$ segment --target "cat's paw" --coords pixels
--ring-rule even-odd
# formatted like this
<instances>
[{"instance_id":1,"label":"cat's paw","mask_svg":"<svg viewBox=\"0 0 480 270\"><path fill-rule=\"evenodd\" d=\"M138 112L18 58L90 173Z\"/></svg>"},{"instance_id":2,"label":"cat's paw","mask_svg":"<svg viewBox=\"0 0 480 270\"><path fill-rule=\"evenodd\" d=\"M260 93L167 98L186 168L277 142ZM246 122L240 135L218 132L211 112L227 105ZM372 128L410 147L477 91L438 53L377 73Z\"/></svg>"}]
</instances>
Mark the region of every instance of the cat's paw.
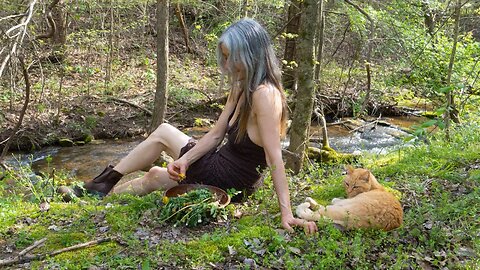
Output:
<instances>
[{"instance_id":1,"label":"cat's paw","mask_svg":"<svg viewBox=\"0 0 480 270\"><path fill-rule=\"evenodd\" d=\"M344 199L338 198L333 198L331 202L331 204L335 204L338 203Z\"/></svg>"},{"instance_id":2,"label":"cat's paw","mask_svg":"<svg viewBox=\"0 0 480 270\"><path fill-rule=\"evenodd\" d=\"M310 204L310 207L309 208L314 211L318 210L320 207L320 205L313 199L309 197L308 196L305 200L305 202Z\"/></svg>"},{"instance_id":3,"label":"cat's paw","mask_svg":"<svg viewBox=\"0 0 480 270\"><path fill-rule=\"evenodd\" d=\"M314 213L310 208L310 203L308 202L306 202L301 204L296 207L296 215L300 218L308 220L315 220L314 217Z\"/></svg>"}]
</instances>

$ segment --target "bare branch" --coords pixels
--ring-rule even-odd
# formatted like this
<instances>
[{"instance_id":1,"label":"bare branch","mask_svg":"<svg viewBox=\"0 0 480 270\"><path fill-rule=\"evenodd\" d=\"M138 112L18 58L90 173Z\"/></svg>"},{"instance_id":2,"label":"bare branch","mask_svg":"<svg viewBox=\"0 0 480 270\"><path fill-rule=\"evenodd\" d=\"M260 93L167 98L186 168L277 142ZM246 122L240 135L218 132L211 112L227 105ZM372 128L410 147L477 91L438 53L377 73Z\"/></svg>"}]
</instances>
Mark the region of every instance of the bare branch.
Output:
<instances>
[{"instance_id":1,"label":"bare branch","mask_svg":"<svg viewBox=\"0 0 480 270\"><path fill-rule=\"evenodd\" d=\"M47 239L48 238L43 238L41 239L36 241L31 245L23 250L18 254L18 258L19 257L23 256L32 250L43 244Z\"/></svg>"},{"instance_id":2,"label":"bare branch","mask_svg":"<svg viewBox=\"0 0 480 270\"><path fill-rule=\"evenodd\" d=\"M127 104L133 107L141 110L147 114L148 116L152 116L154 114L151 111L145 108L131 102L127 100L122 99L113 97L109 97L111 98L107 99L115 102L119 102L122 103Z\"/></svg>"},{"instance_id":3,"label":"bare branch","mask_svg":"<svg viewBox=\"0 0 480 270\"><path fill-rule=\"evenodd\" d=\"M27 32L27 28L28 24L31 20L33 13L34 7L37 1L38 0L32 0L29 5L27 12L22 15L22 18L19 24L10 28L10 29L5 32L5 35L10 39L15 39L11 48L10 53L5 56L0 67L0 77L2 77L5 68L12 56L16 54L17 47L22 44L25 36ZM18 31L14 35L10 36L10 32L11 33L18 29ZM3 48L2 51L3 53Z\"/></svg>"},{"instance_id":4,"label":"bare branch","mask_svg":"<svg viewBox=\"0 0 480 270\"><path fill-rule=\"evenodd\" d=\"M354 3L349 0L344 0L344 1L352 6L356 9L362 14L372 23L374 23L373 19L372 19L368 13L364 11L361 7Z\"/></svg>"},{"instance_id":5,"label":"bare branch","mask_svg":"<svg viewBox=\"0 0 480 270\"><path fill-rule=\"evenodd\" d=\"M287 23L286 23L278 30L276 34L272 36L272 39L276 39L276 37L278 37L285 29L291 22L293 20L302 14L302 11L301 11L297 13L289 19Z\"/></svg>"},{"instance_id":6,"label":"bare branch","mask_svg":"<svg viewBox=\"0 0 480 270\"><path fill-rule=\"evenodd\" d=\"M0 22L4 20L12 19L25 16L27 14L25 13L21 14L12 15L2 18L0 18Z\"/></svg>"},{"instance_id":7,"label":"bare branch","mask_svg":"<svg viewBox=\"0 0 480 270\"><path fill-rule=\"evenodd\" d=\"M6 32L7 37L12 38L13 38L19 35L22 31L20 31L16 34L13 36L9 36L10 32L12 32L15 30L23 27L24 31L23 29L23 36L25 36L26 28L31 19L33 14L33 10L37 0L32 0L32 1L29 5L28 11L25 14L20 24L14 26L8 30ZM26 15L26 19L25 17Z\"/></svg>"}]
</instances>

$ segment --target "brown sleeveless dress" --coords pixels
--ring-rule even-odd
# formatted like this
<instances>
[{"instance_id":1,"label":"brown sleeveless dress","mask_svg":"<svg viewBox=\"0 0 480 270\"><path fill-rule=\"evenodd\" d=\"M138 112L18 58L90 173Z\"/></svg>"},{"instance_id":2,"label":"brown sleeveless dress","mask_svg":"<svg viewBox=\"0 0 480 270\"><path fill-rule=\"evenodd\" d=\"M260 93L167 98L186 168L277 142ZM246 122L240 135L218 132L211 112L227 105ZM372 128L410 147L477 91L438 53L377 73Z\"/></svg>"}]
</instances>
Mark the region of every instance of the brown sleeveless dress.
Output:
<instances>
[{"instance_id":1,"label":"brown sleeveless dress","mask_svg":"<svg viewBox=\"0 0 480 270\"><path fill-rule=\"evenodd\" d=\"M232 188L243 192L234 200L238 200L253 193L261 183L261 173L267 166L264 149L252 142L247 133L239 143L234 142L238 133L238 118L233 125L228 127L227 134L227 142L219 148L215 148L211 150L198 160L189 166L186 172L186 178L182 183L194 184L192 183L212 185L219 187L225 190ZM180 157L190 150L195 144L195 142L190 142L180 150ZM229 116L229 122L233 115Z\"/></svg>"}]
</instances>

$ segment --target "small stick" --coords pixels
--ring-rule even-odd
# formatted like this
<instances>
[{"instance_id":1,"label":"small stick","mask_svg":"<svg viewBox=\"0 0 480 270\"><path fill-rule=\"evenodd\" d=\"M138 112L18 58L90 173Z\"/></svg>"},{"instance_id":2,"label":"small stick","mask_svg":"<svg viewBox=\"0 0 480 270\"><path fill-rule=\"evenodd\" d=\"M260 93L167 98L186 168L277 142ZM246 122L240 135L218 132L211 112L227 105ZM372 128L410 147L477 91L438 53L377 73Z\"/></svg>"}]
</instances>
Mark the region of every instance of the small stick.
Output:
<instances>
[{"instance_id":1,"label":"small stick","mask_svg":"<svg viewBox=\"0 0 480 270\"><path fill-rule=\"evenodd\" d=\"M148 116L152 116L152 112L149 110L145 108L131 102L126 100L113 97L110 97L109 100L118 102L127 104L133 107L141 110L147 114Z\"/></svg>"},{"instance_id":2,"label":"small stick","mask_svg":"<svg viewBox=\"0 0 480 270\"><path fill-rule=\"evenodd\" d=\"M105 242L111 241L111 238L107 237L108 238L103 238L91 241L88 242L75 245L65 248L54 251L48 254L48 256L54 256L65 252L70 251L95 245Z\"/></svg>"},{"instance_id":3,"label":"small stick","mask_svg":"<svg viewBox=\"0 0 480 270\"><path fill-rule=\"evenodd\" d=\"M20 252L19 253L17 257L19 257L23 256L32 250L36 248L42 244L47 240L47 238L43 238L39 240L34 242L32 245L26 248Z\"/></svg>"},{"instance_id":4,"label":"small stick","mask_svg":"<svg viewBox=\"0 0 480 270\"><path fill-rule=\"evenodd\" d=\"M352 133L360 129L365 128L372 125L376 125L380 120L381 118L381 114L377 119L373 121L361 126L354 129L349 132L350 133Z\"/></svg>"},{"instance_id":5,"label":"small stick","mask_svg":"<svg viewBox=\"0 0 480 270\"><path fill-rule=\"evenodd\" d=\"M10 258L4 260L0 260L0 266L8 265L21 262L22 261L25 259L24 256L26 254L37 247L44 243L47 239L48 238L43 238L39 240L34 242L33 244L19 252L19 253L16 257Z\"/></svg>"},{"instance_id":6,"label":"small stick","mask_svg":"<svg viewBox=\"0 0 480 270\"><path fill-rule=\"evenodd\" d=\"M111 238L103 238L99 239L75 245L65 248L54 251L50 253L44 254L40 254L29 256L19 256L15 258L11 258L4 260L0 260L0 266L5 266L13 264L20 263L29 262L29 261L42 259L48 256L54 256L65 252L74 250L91 246L99 244L104 242L111 241Z\"/></svg>"}]
</instances>

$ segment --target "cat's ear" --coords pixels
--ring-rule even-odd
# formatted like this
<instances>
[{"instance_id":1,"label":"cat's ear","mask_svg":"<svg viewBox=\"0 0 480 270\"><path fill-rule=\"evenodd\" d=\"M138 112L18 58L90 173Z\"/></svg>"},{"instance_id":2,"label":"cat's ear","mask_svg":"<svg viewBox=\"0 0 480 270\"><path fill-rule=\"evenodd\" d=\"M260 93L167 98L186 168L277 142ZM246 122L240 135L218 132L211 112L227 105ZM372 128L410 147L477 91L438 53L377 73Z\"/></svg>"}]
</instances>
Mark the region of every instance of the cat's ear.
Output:
<instances>
[{"instance_id":1,"label":"cat's ear","mask_svg":"<svg viewBox=\"0 0 480 270\"><path fill-rule=\"evenodd\" d=\"M370 171L366 170L364 171L366 172L363 172L360 178L363 181L368 183L369 181L370 175Z\"/></svg>"},{"instance_id":2,"label":"cat's ear","mask_svg":"<svg viewBox=\"0 0 480 270\"><path fill-rule=\"evenodd\" d=\"M345 164L345 169L347 173L347 175L351 175L353 173L354 169L354 167L348 164L346 166Z\"/></svg>"}]
</instances>

